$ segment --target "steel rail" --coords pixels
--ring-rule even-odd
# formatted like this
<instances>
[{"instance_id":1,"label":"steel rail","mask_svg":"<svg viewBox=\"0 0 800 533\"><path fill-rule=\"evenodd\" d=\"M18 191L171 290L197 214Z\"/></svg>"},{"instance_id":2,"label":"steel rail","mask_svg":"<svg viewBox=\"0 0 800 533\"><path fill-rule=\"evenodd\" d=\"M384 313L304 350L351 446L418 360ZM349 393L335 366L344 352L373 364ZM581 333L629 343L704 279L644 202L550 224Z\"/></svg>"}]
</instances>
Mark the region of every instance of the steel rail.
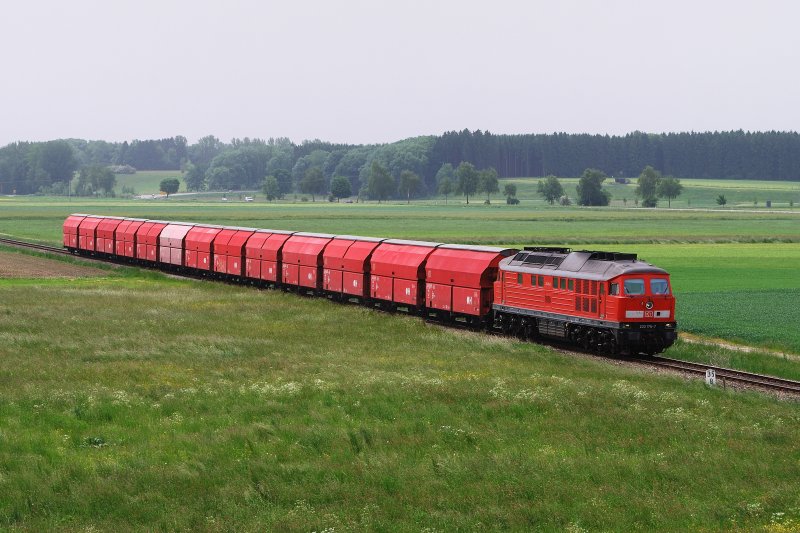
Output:
<instances>
[{"instance_id":1,"label":"steel rail","mask_svg":"<svg viewBox=\"0 0 800 533\"><path fill-rule=\"evenodd\" d=\"M27 242L8 238L0 237L0 244L24 248L26 248L62 255L73 255L68 251L63 248Z\"/></svg>"},{"instance_id":2,"label":"steel rail","mask_svg":"<svg viewBox=\"0 0 800 533\"><path fill-rule=\"evenodd\" d=\"M680 360L657 356L651 356L632 359L638 362L653 366L673 369L700 375L705 375L708 370L713 370L716 378L724 383L728 382L749 385L776 391L792 393L796 394L800 393L800 382L772 376L748 372L701 363Z\"/></svg>"}]
</instances>

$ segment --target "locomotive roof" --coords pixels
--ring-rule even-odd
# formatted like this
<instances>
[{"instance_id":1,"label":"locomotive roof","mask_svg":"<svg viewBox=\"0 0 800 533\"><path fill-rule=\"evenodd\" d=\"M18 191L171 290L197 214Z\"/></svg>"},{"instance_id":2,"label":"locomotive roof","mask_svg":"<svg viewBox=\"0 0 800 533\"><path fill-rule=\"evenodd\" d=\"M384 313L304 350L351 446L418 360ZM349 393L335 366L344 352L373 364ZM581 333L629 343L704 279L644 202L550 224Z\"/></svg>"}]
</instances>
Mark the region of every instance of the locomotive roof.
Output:
<instances>
[{"instance_id":1,"label":"locomotive roof","mask_svg":"<svg viewBox=\"0 0 800 533\"><path fill-rule=\"evenodd\" d=\"M666 271L642 260L638 260L636 254L587 250L573 251L567 248L549 248L537 247L526 249L511 257L504 259L501 263L502 270L597 280L607 280L625 274L654 273L667 275Z\"/></svg>"}]
</instances>

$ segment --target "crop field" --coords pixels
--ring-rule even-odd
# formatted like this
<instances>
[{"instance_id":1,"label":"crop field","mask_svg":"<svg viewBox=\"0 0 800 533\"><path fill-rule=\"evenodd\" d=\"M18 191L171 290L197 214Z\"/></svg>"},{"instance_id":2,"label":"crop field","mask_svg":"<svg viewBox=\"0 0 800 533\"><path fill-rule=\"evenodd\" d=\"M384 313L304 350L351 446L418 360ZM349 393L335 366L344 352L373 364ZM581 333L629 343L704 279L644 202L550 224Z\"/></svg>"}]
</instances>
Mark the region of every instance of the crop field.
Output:
<instances>
[{"instance_id":1,"label":"crop field","mask_svg":"<svg viewBox=\"0 0 800 533\"><path fill-rule=\"evenodd\" d=\"M780 211L692 210L595 208L492 205L453 203L449 205L421 204L333 204L326 202L289 203L196 201L179 198L147 201L113 200L14 198L0 198L0 232L44 241L57 242L60 238L60 222L71 212L81 212L163 219L175 219L243 226L381 236L389 235L411 239L488 244L584 244L749 242L800 242L800 211Z\"/></svg>"},{"instance_id":2,"label":"crop field","mask_svg":"<svg viewBox=\"0 0 800 533\"><path fill-rule=\"evenodd\" d=\"M298 530L569 530L691 530L788 531L800 524L798 443L800 420L797 404L762 395L707 388L697 382L555 353L546 347L428 325L420 321L278 292L183 280L127 269L107 269L106 276L74 279L0 279L0 530Z\"/></svg>"}]
</instances>

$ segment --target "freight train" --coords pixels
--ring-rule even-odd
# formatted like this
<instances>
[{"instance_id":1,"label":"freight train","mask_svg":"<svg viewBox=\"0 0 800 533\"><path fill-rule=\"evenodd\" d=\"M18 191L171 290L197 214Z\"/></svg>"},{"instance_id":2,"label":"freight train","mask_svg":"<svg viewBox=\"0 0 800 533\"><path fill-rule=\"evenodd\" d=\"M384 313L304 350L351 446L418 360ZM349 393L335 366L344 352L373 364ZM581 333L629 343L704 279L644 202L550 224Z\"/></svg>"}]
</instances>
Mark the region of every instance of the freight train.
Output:
<instances>
[{"instance_id":1,"label":"freight train","mask_svg":"<svg viewBox=\"0 0 800 533\"><path fill-rule=\"evenodd\" d=\"M572 250L558 247L505 248L236 227L80 214L72 214L63 224L63 245L75 254L99 256L236 281L298 291L390 310L400 310L447 322L457 322L478 328L491 329L530 340L553 339L578 345L585 349L610 354L657 354L672 345L676 338L675 303L668 273L628 253Z\"/></svg>"}]
</instances>

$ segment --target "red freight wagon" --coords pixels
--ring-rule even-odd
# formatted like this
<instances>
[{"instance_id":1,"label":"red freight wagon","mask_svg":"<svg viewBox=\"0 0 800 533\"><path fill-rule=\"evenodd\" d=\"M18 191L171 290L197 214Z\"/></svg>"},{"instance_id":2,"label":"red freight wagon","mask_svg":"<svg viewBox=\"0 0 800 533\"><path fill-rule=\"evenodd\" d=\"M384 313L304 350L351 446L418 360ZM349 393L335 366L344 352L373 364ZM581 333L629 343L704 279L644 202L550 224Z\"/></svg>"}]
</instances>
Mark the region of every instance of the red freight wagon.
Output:
<instances>
[{"instance_id":1,"label":"red freight wagon","mask_svg":"<svg viewBox=\"0 0 800 533\"><path fill-rule=\"evenodd\" d=\"M218 233L222 230L222 226L208 225L196 225L190 229L185 238L185 266L191 268L210 271L213 265L212 244Z\"/></svg>"},{"instance_id":2,"label":"red freight wagon","mask_svg":"<svg viewBox=\"0 0 800 533\"><path fill-rule=\"evenodd\" d=\"M160 258L160 262L177 266L184 266L184 242L187 234L194 224L178 223L169 223L161 232L159 238Z\"/></svg>"},{"instance_id":3,"label":"red freight wagon","mask_svg":"<svg viewBox=\"0 0 800 533\"><path fill-rule=\"evenodd\" d=\"M428 308L459 314L483 317L490 312L493 301L493 285L497 277L499 262L504 258L516 253L517 249L446 244L436 248L428 258L426 266L426 304Z\"/></svg>"},{"instance_id":4,"label":"red freight wagon","mask_svg":"<svg viewBox=\"0 0 800 533\"><path fill-rule=\"evenodd\" d=\"M323 254L323 287L326 291L361 297L368 296L369 290L370 259L374 250L385 239L351 236L336 236L326 247Z\"/></svg>"},{"instance_id":5,"label":"red freight wagon","mask_svg":"<svg viewBox=\"0 0 800 533\"><path fill-rule=\"evenodd\" d=\"M79 229L80 223L89 215L81 214L71 214L65 221L63 225L63 243L65 247L76 249L79 247L78 241Z\"/></svg>"},{"instance_id":6,"label":"red freight wagon","mask_svg":"<svg viewBox=\"0 0 800 533\"><path fill-rule=\"evenodd\" d=\"M118 227L123 220L123 217L104 217L102 221L98 224L96 232L96 251L109 254L113 254L115 249L115 233Z\"/></svg>"},{"instance_id":7,"label":"red freight wagon","mask_svg":"<svg viewBox=\"0 0 800 533\"><path fill-rule=\"evenodd\" d=\"M96 228L103 219L104 218L90 215L84 218L80 223L79 230L78 248L81 249L91 251L95 251L96 247Z\"/></svg>"},{"instance_id":8,"label":"red freight wagon","mask_svg":"<svg viewBox=\"0 0 800 533\"><path fill-rule=\"evenodd\" d=\"M160 233L168 224L167 222L157 221L152 221L148 220L139 227L136 233L136 258L154 262L158 261L159 242L158 241Z\"/></svg>"},{"instance_id":9,"label":"red freight wagon","mask_svg":"<svg viewBox=\"0 0 800 533\"><path fill-rule=\"evenodd\" d=\"M248 277L277 283L281 281L282 248L284 244L295 232L276 230L257 230L248 240L245 246L246 260L246 276Z\"/></svg>"},{"instance_id":10,"label":"red freight wagon","mask_svg":"<svg viewBox=\"0 0 800 533\"><path fill-rule=\"evenodd\" d=\"M294 233L284 244L282 250L282 283L315 289L322 289L322 267L323 261L322 256L324 248L333 239L334 235L310 233Z\"/></svg>"},{"instance_id":11,"label":"red freight wagon","mask_svg":"<svg viewBox=\"0 0 800 533\"><path fill-rule=\"evenodd\" d=\"M116 231L116 255L123 257L127 257L132 258L136 257L136 233L139 228L145 221L144 219L137 219L129 218L123 220L118 227Z\"/></svg>"},{"instance_id":12,"label":"red freight wagon","mask_svg":"<svg viewBox=\"0 0 800 533\"><path fill-rule=\"evenodd\" d=\"M370 291L370 296L374 299L394 302L399 304L420 307L424 306L425 288L425 265L428 257L441 243L399 240L385 240L373 252L371 260Z\"/></svg>"},{"instance_id":13,"label":"red freight wagon","mask_svg":"<svg viewBox=\"0 0 800 533\"><path fill-rule=\"evenodd\" d=\"M214 261L214 272L239 276L243 275L244 261L244 247L250 237L255 232L255 228L224 227L217 235L213 241Z\"/></svg>"}]
</instances>

